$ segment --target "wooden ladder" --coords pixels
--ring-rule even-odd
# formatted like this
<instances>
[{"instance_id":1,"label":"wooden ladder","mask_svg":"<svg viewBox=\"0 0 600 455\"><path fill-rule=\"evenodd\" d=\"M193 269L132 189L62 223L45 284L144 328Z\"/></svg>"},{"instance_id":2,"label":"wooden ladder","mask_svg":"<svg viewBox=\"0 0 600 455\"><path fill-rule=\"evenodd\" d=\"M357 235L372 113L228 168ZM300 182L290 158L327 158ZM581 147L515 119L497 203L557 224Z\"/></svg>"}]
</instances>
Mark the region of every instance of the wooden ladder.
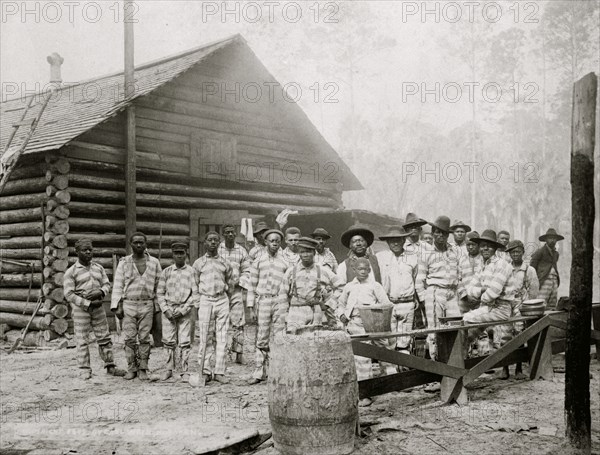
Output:
<instances>
[{"instance_id":1,"label":"wooden ladder","mask_svg":"<svg viewBox=\"0 0 600 455\"><path fill-rule=\"evenodd\" d=\"M28 104L19 121L12 125L13 129L5 147L1 162L0 194L2 193L12 171L15 167L20 157L23 153L32 137L47 105L55 90L50 90L42 103L40 110L34 118L30 120L25 120L27 114L34 104L35 95L31 97ZM17 151L6 159L4 157L8 151L11 144L19 128L28 124L30 128L23 142Z\"/></svg>"}]
</instances>

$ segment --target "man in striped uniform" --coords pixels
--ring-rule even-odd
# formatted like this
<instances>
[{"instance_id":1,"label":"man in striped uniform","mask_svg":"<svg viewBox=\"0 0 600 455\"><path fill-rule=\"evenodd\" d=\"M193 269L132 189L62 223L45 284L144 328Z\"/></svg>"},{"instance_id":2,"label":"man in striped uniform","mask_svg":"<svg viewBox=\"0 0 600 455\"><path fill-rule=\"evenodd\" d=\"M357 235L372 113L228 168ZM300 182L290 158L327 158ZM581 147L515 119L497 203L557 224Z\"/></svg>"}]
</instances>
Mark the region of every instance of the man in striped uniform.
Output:
<instances>
[{"instance_id":1,"label":"man in striped uniform","mask_svg":"<svg viewBox=\"0 0 600 455\"><path fill-rule=\"evenodd\" d=\"M337 298L341 295L343 284L339 278L327 267L315 263L314 258L316 249L318 244L316 240L306 237L302 237L298 244L301 262L292 266L286 271L280 291L282 306L281 310L285 317L288 332L294 333L298 327L306 325L317 325L325 322L325 317L330 326L337 322L334 312L336 306Z\"/></svg>"},{"instance_id":2,"label":"man in striped uniform","mask_svg":"<svg viewBox=\"0 0 600 455\"><path fill-rule=\"evenodd\" d=\"M250 249L249 253L250 261L254 261L261 253L266 253L266 246L264 236L264 232L269 229L266 223L262 221L257 223L256 227L253 232L254 237L257 243Z\"/></svg>"},{"instance_id":3,"label":"man in striped uniform","mask_svg":"<svg viewBox=\"0 0 600 455\"><path fill-rule=\"evenodd\" d=\"M327 231L323 228L316 228L310 236L317 241L317 246L315 252L314 263L322 265L329 267L335 274L337 272L338 264L336 257L326 245L327 242L331 237Z\"/></svg>"},{"instance_id":4,"label":"man in striped uniform","mask_svg":"<svg viewBox=\"0 0 600 455\"><path fill-rule=\"evenodd\" d=\"M150 354L150 337L152 328L154 312L160 311L157 298L156 291L162 270L159 261L147 253L147 242L145 234L136 231L129 240L133 253L121 259L117 267L115 274L113 291L111 301L111 310L116 312L117 317L123 315L123 331L125 335L125 350L128 366L128 370L125 379L131 380L138 376L140 380L148 380L148 361Z\"/></svg>"},{"instance_id":5,"label":"man in striped uniform","mask_svg":"<svg viewBox=\"0 0 600 455\"><path fill-rule=\"evenodd\" d=\"M279 292L284 276L289 264L284 259L280 247L284 237L283 233L276 229L271 229L264 232L267 248L267 254L260 255L253 263L250 270L250 282L247 305L257 314L258 328L256 347L256 367L248 383L252 385L267 379L266 364L268 360L269 344L271 336L277 331L282 330L284 326L284 318L282 314L282 306L280 302Z\"/></svg>"},{"instance_id":6,"label":"man in striped uniform","mask_svg":"<svg viewBox=\"0 0 600 455\"><path fill-rule=\"evenodd\" d=\"M390 301L394 305L391 328L395 332L405 332L413 330L413 326L415 310L418 305L415 293L415 280L417 276L418 265L417 256L413 254L408 254L404 249L405 241L409 234L401 227L395 227L390 229L388 233L378 238L387 242L389 249L376 254L381 268L382 284ZM411 337L406 336L393 339L390 339L391 347L408 354L410 349Z\"/></svg>"},{"instance_id":7,"label":"man in striped uniform","mask_svg":"<svg viewBox=\"0 0 600 455\"><path fill-rule=\"evenodd\" d=\"M88 239L80 239L75 246L78 259L65 273L63 281L65 299L71 304L75 335L77 346L77 357L82 379L91 379L92 373L90 363L89 342L90 332L93 331L98 345L98 350L101 358L104 362L107 373L116 376L123 376L125 372L115 367L112 348L112 341L110 335L106 316L102 303L103 299L110 291L110 283L103 267L99 264L92 261L93 255L93 248L92 241Z\"/></svg>"},{"instance_id":8,"label":"man in striped uniform","mask_svg":"<svg viewBox=\"0 0 600 455\"><path fill-rule=\"evenodd\" d=\"M461 273L461 278L458 290L460 301L460 309L461 313L465 313L479 306L479 300L468 296L467 291L467 287L470 283L473 276L481 271L483 267L483 259L480 253L479 244L472 240L480 237L478 231L471 231L466 236L467 238L466 243L467 255L461 255L459 262Z\"/></svg>"},{"instance_id":9,"label":"man in striped uniform","mask_svg":"<svg viewBox=\"0 0 600 455\"><path fill-rule=\"evenodd\" d=\"M440 216L431 224L434 241L433 247L427 247L423 244L421 257L418 266L418 273L415 285L419 300L424 301L428 327L432 328L440 325L440 317L460 316L458 293L458 287L461 277L461 273L459 265L460 252L448 242L450 231L450 219L446 216ZM431 358L435 359L437 355L437 344L435 334L429 334L427 339Z\"/></svg>"},{"instance_id":10,"label":"man in striped uniform","mask_svg":"<svg viewBox=\"0 0 600 455\"><path fill-rule=\"evenodd\" d=\"M208 339L205 346L201 340L198 356L200 360L204 358L204 367L202 373L207 383L213 378L213 372L211 361L216 350L216 356L214 370L214 380L223 384L229 383L229 379L225 376L226 366L225 362L226 358L227 340L230 310L230 293L234 290L233 277L233 269L229 262L218 253L220 241L220 236L217 232L211 231L206 234L205 241L206 254L195 261L192 267L195 269L200 295L198 313L198 322L201 333L200 340ZM206 335L205 330L209 330L207 339Z\"/></svg>"},{"instance_id":11,"label":"man in striped uniform","mask_svg":"<svg viewBox=\"0 0 600 455\"><path fill-rule=\"evenodd\" d=\"M470 226L461 221L456 221L450 228L453 235L453 241L450 242L452 245L459 249L461 253L461 257L468 255L467 246L467 240L466 236L471 230Z\"/></svg>"},{"instance_id":12,"label":"man in striped uniform","mask_svg":"<svg viewBox=\"0 0 600 455\"><path fill-rule=\"evenodd\" d=\"M232 267L233 274L231 295L230 302L230 323L232 330L228 337L228 352L237 354L235 356L236 363L241 363L241 355L243 354L244 342L244 330L245 320L243 295L248 286L249 281L250 261L249 256L245 248L235 242L236 236L237 235L235 226L228 224L223 227L223 233L224 241L219 245L218 254L229 262Z\"/></svg>"},{"instance_id":13,"label":"man in striped uniform","mask_svg":"<svg viewBox=\"0 0 600 455\"><path fill-rule=\"evenodd\" d=\"M480 245L481 254L484 262L482 270L474 276L467 288L468 295L481 301L480 307L465 313L462 320L468 323L481 323L508 320L511 316L515 293L514 282L512 278L512 266L507 262L496 255L496 250L504 250L504 246L496 240L496 233L492 230L485 230L480 237L471 240ZM503 335L503 326L496 326L494 333L494 347L499 348ZM473 329L468 332L469 341L475 341L484 329Z\"/></svg>"},{"instance_id":14,"label":"man in striped uniform","mask_svg":"<svg viewBox=\"0 0 600 455\"><path fill-rule=\"evenodd\" d=\"M191 323L193 315L193 309L199 305L198 288L194 268L186 264L187 252L187 245L182 242L173 242L171 246L174 263L162 271L157 290L158 303L162 312L162 341L169 354L166 369L161 376L161 380L166 381L172 376L172 371L176 369L176 348L180 349L180 367L183 377L188 380L188 364L191 347Z\"/></svg>"},{"instance_id":15,"label":"man in striped uniform","mask_svg":"<svg viewBox=\"0 0 600 455\"><path fill-rule=\"evenodd\" d=\"M301 236L301 231L296 227L288 227L285 232L285 236L286 248L282 251L283 257L288 263L289 266L299 263L300 259L298 253L298 243Z\"/></svg>"}]
</instances>

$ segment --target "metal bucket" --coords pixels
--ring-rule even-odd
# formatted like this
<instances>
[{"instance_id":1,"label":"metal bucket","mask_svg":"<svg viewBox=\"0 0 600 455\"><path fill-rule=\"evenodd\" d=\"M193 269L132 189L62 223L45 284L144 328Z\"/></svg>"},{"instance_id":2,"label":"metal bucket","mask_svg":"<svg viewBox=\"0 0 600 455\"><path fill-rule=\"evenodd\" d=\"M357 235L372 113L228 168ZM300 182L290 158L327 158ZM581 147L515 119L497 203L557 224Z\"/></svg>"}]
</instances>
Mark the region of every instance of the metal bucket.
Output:
<instances>
[{"instance_id":1,"label":"metal bucket","mask_svg":"<svg viewBox=\"0 0 600 455\"><path fill-rule=\"evenodd\" d=\"M393 309L393 305L389 304L377 304L375 305L370 305L358 306L359 312L364 328L367 333L391 332L391 320Z\"/></svg>"}]
</instances>

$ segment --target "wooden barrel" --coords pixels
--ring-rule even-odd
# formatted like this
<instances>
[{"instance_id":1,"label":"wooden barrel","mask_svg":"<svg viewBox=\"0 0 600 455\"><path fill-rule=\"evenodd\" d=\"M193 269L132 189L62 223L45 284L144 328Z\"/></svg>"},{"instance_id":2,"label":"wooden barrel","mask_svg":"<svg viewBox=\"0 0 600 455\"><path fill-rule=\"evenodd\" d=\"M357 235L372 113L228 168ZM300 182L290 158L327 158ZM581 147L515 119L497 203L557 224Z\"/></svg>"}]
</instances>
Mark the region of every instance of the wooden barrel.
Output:
<instances>
[{"instance_id":1,"label":"wooden barrel","mask_svg":"<svg viewBox=\"0 0 600 455\"><path fill-rule=\"evenodd\" d=\"M546 307L544 299L532 299L523 301L520 311L522 316L539 316L543 315Z\"/></svg>"},{"instance_id":2,"label":"wooden barrel","mask_svg":"<svg viewBox=\"0 0 600 455\"><path fill-rule=\"evenodd\" d=\"M276 336L270 346L271 351L268 383L269 399L269 413L275 448L285 455L335 455L352 453L354 445L354 437L358 416L358 386L352 348L350 338L343 330L327 330L318 328L313 331L291 334L281 333Z\"/></svg>"},{"instance_id":3,"label":"wooden barrel","mask_svg":"<svg viewBox=\"0 0 600 455\"><path fill-rule=\"evenodd\" d=\"M391 332L391 320L393 309L393 305L389 304L375 304L373 305L361 305L357 307L359 311L364 328L367 333Z\"/></svg>"}]
</instances>

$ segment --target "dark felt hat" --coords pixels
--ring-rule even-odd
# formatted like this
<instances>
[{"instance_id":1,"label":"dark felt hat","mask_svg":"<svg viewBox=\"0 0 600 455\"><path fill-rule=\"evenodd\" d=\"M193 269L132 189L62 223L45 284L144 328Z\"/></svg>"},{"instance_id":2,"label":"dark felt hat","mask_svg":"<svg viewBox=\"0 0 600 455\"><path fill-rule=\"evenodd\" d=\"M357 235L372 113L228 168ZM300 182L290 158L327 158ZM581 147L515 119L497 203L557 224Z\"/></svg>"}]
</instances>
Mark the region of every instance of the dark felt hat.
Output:
<instances>
[{"instance_id":1,"label":"dark felt hat","mask_svg":"<svg viewBox=\"0 0 600 455\"><path fill-rule=\"evenodd\" d=\"M466 231L464 232L469 232L471 231L471 227L465 224L464 222L460 221L455 221L453 225L451 227L450 225L450 230L453 231L458 228L462 228Z\"/></svg>"},{"instance_id":2,"label":"dark felt hat","mask_svg":"<svg viewBox=\"0 0 600 455\"><path fill-rule=\"evenodd\" d=\"M419 227L424 225L428 222L420 218L414 213L411 212L407 214L405 221L403 225L404 228L409 228Z\"/></svg>"},{"instance_id":3,"label":"dark felt hat","mask_svg":"<svg viewBox=\"0 0 600 455\"><path fill-rule=\"evenodd\" d=\"M505 250L505 246L497 241L497 236L495 231L489 229L483 231L479 238L470 239L471 241L479 244L485 242L493 244L498 250L503 251Z\"/></svg>"},{"instance_id":4,"label":"dark felt hat","mask_svg":"<svg viewBox=\"0 0 600 455\"><path fill-rule=\"evenodd\" d=\"M445 232L449 233L451 229L450 228L450 219L446 216L441 216L437 217L435 221L430 223L429 223L432 227L433 228L437 228Z\"/></svg>"},{"instance_id":5,"label":"dark felt hat","mask_svg":"<svg viewBox=\"0 0 600 455\"><path fill-rule=\"evenodd\" d=\"M317 228L309 235L313 238L319 236L327 240L331 238L331 236L328 232L328 231L323 228Z\"/></svg>"},{"instance_id":6,"label":"dark felt hat","mask_svg":"<svg viewBox=\"0 0 600 455\"><path fill-rule=\"evenodd\" d=\"M284 239L284 235L282 231L278 229L266 229L263 234L263 238L267 239L266 238L271 234L274 233L278 234L281 238L282 241Z\"/></svg>"},{"instance_id":7,"label":"dark felt hat","mask_svg":"<svg viewBox=\"0 0 600 455\"><path fill-rule=\"evenodd\" d=\"M514 249L519 248L525 249L523 242L522 242L519 240L511 240L506 247L506 251L508 252Z\"/></svg>"},{"instance_id":8,"label":"dark felt hat","mask_svg":"<svg viewBox=\"0 0 600 455\"><path fill-rule=\"evenodd\" d=\"M403 227L398 226L394 226L389 229L387 233L379 237L380 240L387 240L397 238L404 238L410 235L410 233L406 231Z\"/></svg>"},{"instance_id":9,"label":"dark felt hat","mask_svg":"<svg viewBox=\"0 0 600 455\"><path fill-rule=\"evenodd\" d=\"M564 240L563 236L557 233L557 231L553 228L549 228L545 234L539 237L540 241L544 242L549 238L555 238L558 240Z\"/></svg>"},{"instance_id":10,"label":"dark felt hat","mask_svg":"<svg viewBox=\"0 0 600 455\"><path fill-rule=\"evenodd\" d=\"M256 225L253 230L253 233L260 233L265 231L269 229L269 228L266 222L262 221L259 221Z\"/></svg>"},{"instance_id":11,"label":"dark felt hat","mask_svg":"<svg viewBox=\"0 0 600 455\"><path fill-rule=\"evenodd\" d=\"M363 237L367 243L368 246L371 246L374 240L374 235L372 231L365 227L360 225L355 225L350 228L342 234L341 238L341 242L346 248L350 248L350 241L354 236L359 235Z\"/></svg>"},{"instance_id":12,"label":"dark felt hat","mask_svg":"<svg viewBox=\"0 0 600 455\"><path fill-rule=\"evenodd\" d=\"M477 231L469 231L466 236L467 240L472 241L472 239L481 237Z\"/></svg>"},{"instance_id":13,"label":"dark felt hat","mask_svg":"<svg viewBox=\"0 0 600 455\"><path fill-rule=\"evenodd\" d=\"M306 248L311 249L316 249L318 245L318 242L314 239L310 237L301 237L298 242L298 247Z\"/></svg>"}]
</instances>

